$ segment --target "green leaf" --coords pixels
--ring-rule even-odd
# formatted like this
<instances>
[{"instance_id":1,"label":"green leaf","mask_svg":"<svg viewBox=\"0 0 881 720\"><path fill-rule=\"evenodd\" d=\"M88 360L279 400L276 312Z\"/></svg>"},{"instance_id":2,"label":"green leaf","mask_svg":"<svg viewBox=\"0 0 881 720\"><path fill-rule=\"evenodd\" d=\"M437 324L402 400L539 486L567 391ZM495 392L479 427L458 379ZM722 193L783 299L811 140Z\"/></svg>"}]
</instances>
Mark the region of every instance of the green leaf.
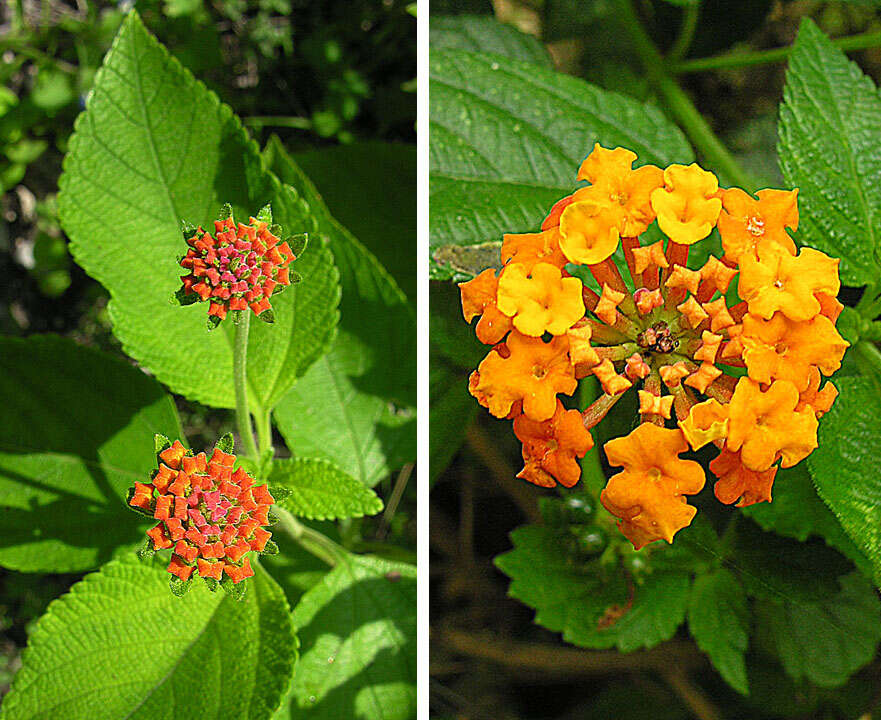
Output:
<instances>
[{"instance_id":1,"label":"green leaf","mask_svg":"<svg viewBox=\"0 0 881 720\"><path fill-rule=\"evenodd\" d=\"M581 80L533 64L451 49L430 51L430 245L432 252L432 276L439 280L459 277L450 264L451 247L501 241L503 233L535 231L555 201L575 191L577 167L598 141L607 146L627 146L639 155L639 163L690 162L694 156L682 133L653 106L591 86Z\"/></svg>"},{"instance_id":2,"label":"green leaf","mask_svg":"<svg viewBox=\"0 0 881 720\"><path fill-rule=\"evenodd\" d=\"M593 648L617 648L623 652L653 646L671 637L684 619L688 605L690 578L687 569L677 570L674 565L657 568L636 586L620 573L604 576L597 567L578 561L564 541L564 536L542 526L523 526L510 533L515 549L496 558L495 565L512 579L508 594L536 610L535 622L549 629L563 634L563 639L576 645ZM614 621L607 620L622 609L621 617Z\"/></svg>"},{"instance_id":3,"label":"green leaf","mask_svg":"<svg viewBox=\"0 0 881 720\"><path fill-rule=\"evenodd\" d=\"M60 337L46 335L24 339L0 338L0 428L0 565L23 572L76 572L92 569L109 559L116 546L136 543L143 537L144 523L125 506L127 490L137 481L147 481L155 467L154 434L183 437L175 406L157 382L128 363Z\"/></svg>"},{"instance_id":4,"label":"green leaf","mask_svg":"<svg viewBox=\"0 0 881 720\"><path fill-rule=\"evenodd\" d=\"M183 598L175 597L169 589L168 574L159 563L112 561L74 586L69 594L52 603L31 634L22 665L2 706L2 720L54 717L72 720L103 718L198 718L259 720L271 717L287 689L296 659L296 639L287 602L277 584L260 567L249 581L248 599L240 604L223 593L212 593L199 581Z\"/></svg>"},{"instance_id":5,"label":"green leaf","mask_svg":"<svg viewBox=\"0 0 881 720\"><path fill-rule=\"evenodd\" d=\"M801 543L759 529L756 524L748 520L738 520L735 531L730 538L731 544L727 562L732 569L737 571L748 594L757 597L780 601L801 602L812 602L835 594L839 588L839 578L851 570L852 566L835 550L817 541Z\"/></svg>"},{"instance_id":6,"label":"green leaf","mask_svg":"<svg viewBox=\"0 0 881 720\"><path fill-rule=\"evenodd\" d=\"M227 454L234 454L234 438L232 433L228 432L218 439L215 445L216 449Z\"/></svg>"},{"instance_id":7,"label":"green leaf","mask_svg":"<svg viewBox=\"0 0 881 720\"><path fill-rule=\"evenodd\" d=\"M500 22L490 16L470 15L431 17L429 21L429 44L432 49L452 49L491 54L510 59L533 63L548 68L554 67L550 55L540 40L534 36L525 34L512 25Z\"/></svg>"},{"instance_id":8,"label":"green leaf","mask_svg":"<svg viewBox=\"0 0 881 720\"><path fill-rule=\"evenodd\" d=\"M709 573L698 576L693 586L688 609L689 630L700 648L707 654L720 674L734 689L743 694L748 694L748 683L744 657L748 644L750 620L746 596L740 583L728 570L721 568Z\"/></svg>"},{"instance_id":9,"label":"green leaf","mask_svg":"<svg viewBox=\"0 0 881 720\"><path fill-rule=\"evenodd\" d=\"M356 718L360 720L409 720L416 714L416 569L411 565L390 562L367 556L352 556L338 565L304 595L294 610L293 621L298 630L301 644L301 656L290 693L291 703L276 714L275 720L309 717L313 720Z\"/></svg>"},{"instance_id":10,"label":"green leaf","mask_svg":"<svg viewBox=\"0 0 881 720\"><path fill-rule=\"evenodd\" d=\"M830 412L821 418L818 436L819 447L808 457L808 465L819 495L832 510L851 539L866 555L872 563L876 584L881 583L881 456L881 415L879 411L880 397L875 385L869 378L844 377L835 381L840 393Z\"/></svg>"},{"instance_id":11,"label":"green leaf","mask_svg":"<svg viewBox=\"0 0 881 720\"><path fill-rule=\"evenodd\" d=\"M271 141L265 153L273 168L285 182L292 183L309 203L321 234L328 237L344 290L341 305L340 332L330 352L318 361L283 399L274 412L275 419L293 455L325 458L365 484L373 485L406 462L415 458L415 317L402 292L373 255L330 215L314 187L277 140Z\"/></svg>"},{"instance_id":12,"label":"green leaf","mask_svg":"<svg viewBox=\"0 0 881 720\"><path fill-rule=\"evenodd\" d=\"M363 244L389 273L411 301L416 299L417 249L416 147L411 144L370 141L360 141L348 145L330 146L296 153L293 157L295 163L317 188L320 205ZM276 173L308 197L296 180L288 179L284 171L276 169ZM324 231L333 238L332 232Z\"/></svg>"},{"instance_id":13,"label":"green leaf","mask_svg":"<svg viewBox=\"0 0 881 720\"><path fill-rule=\"evenodd\" d=\"M881 240L881 99L873 82L830 41L810 18L804 18L789 63L780 114L778 151L782 170L787 183L798 188L801 214L799 233L803 241L841 259L840 274L844 284L862 285L874 280L879 272L879 244Z\"/></svg>"},{"instance_id":14,"label":"green leaf","mask_svg":"<svg viewBox=\"0 0 881 720\"><path fill-rule=\"evenodd\" d=\"M383 503L373 491L326 460L312 458L276 459L269 480L271 484L291 491L289 496L278 503L296 515L317 520L327 520L357 517L375 514L383 510Z\"/></svg>"},{"instance_id":15,"label":"green leaf","mask_svg":"<svg viewBox=\"0 0 881 720\"><path fill-rule=\"evenodd\" d=\"M134 10L128 15L96 78L94 89L85 112L78 118L60 181L59 212L76 260L111 292L109 309L114 331L128 353L176 392L215 408L235 406L232 371L234 325L229 321L209 334L206 304L198 303L182 308L166 301L180 285L177 256L187 248L180 235L180 223L183 219L209 228L223 203L232 203L237 217L246 218L271 201L275 220L289 232L313 232L315 225L304 200L265 169L256 146L231 111L179 64L146 30ZM330 252L317 242L295 264L305 281L273 300L275 324L252 323L249 339L248 390L254 412L271 408L318 357L325 352L334 336L339 290Z\"/></svg>"},{"instance_id":16,"label":"green leaf","mask_svg":"<svg viewBox=\"0 0 881 720\"><path fill-rule=\"evenodd\" d=\"M773 603L763 608L762 620L787 673L797 680L803 677L815 684L824 687L835 687L841 685L856 671L872 659L881 640L881 603L870 583L857 572L842 578L842 590L837 594L812 603Z\"/></svg>"},{"instance_id":17,"label":"green leaf","mask_svg":"<svg viewBox=\"0 0 881 720\"><path fill-rule=\"evenodd\" d=\"M466 432L477 412L479 406L468 391L467 374L452 367L441 357L432 357L429 372L429 425L431 429L429 436L429 460L430 482L434 483L439 476L448 466L464 441Z\"/></svg>"},{"instance_id":18,"label":"green leaf","mask_svg":"<svg viewBox=\"0 0 881 720\"><path fill-rule=\"evenodd\" d=\"M804 462L794 467L778 471L773 488L773 502L759 503L742 509L743 513L757 522L763 529L804 542L810 537L821 537L831 546L851 560L869 577L872 573L871 563L847 535L833 513L823 502L818 495Z\"/></svg>"}]
</instances>

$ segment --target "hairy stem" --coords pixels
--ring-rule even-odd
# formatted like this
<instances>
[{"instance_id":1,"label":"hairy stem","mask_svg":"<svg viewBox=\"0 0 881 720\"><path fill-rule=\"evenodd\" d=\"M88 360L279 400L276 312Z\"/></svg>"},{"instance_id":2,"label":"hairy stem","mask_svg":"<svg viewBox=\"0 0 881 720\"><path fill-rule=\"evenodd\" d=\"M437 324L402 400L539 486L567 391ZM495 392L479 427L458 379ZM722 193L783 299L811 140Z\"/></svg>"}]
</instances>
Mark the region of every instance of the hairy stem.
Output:
<instances>
[{"instance_id":1,"label":"hairy stem","mask_svg":"<svg viewBox=\"0 0 881 720\"><path fill-rule=\"evenodd\" d=\"M728 53L708 57L669 63L667 67L669 72L676 74L683 74L714 70L740 68L786 61L792 50L792 46L785 47L759 51ZM868 32L860 34L832 40L833 44L843 51L856 51L881 46L881 32Z\"/></svg>"},{"instance_id":2,"label":"hairy stem","mask_svg":"<svg viewBox=\"0 0 881 720\"><path fill-rule=\"evenodd\" d=\"M261 455L267 451L267 449L272 448L272 440L271 415L269 410L266 410L254 415L259 450Z\"/></svg>"},{"instance_id":3,"label":"hairy stem","mask_svg":"<svg viewBox=\"0 0 881 720\"><path fill-rule=\"evenodd\" d=\"M667 71L662 57L642 26L630 0L619 0L620 12L618 16L631 40L637 55L644 67L648 80L673 118L680 125L696 148L706 161L729 181L750 191L754 190L762 184L745 171L718 138L689 98Z\"/></svg>"},{"instance_id":4,"label":"hairy stem","mask_svg":"<svg viewBox=\"0 0 881 720\"><path fill-rule=\"evenodd\" d=\"M302 547L314 556L333 567L340 563L345 561L349 554L347 550L320 532L298 521L290 512L276 505L272 510L280 519L278 526Z\"/></svg>"},{"instance_id":5,"label":"hairy stem","mask_svg":"<svg viewBox=\"0 0 881 720\"><path fill-rule=\"evenodd\" d=\"M259 454L252 430L251 419L248 406L247 387L247 353L250 317L250 312L246 311L235 311L240 313L235 329L233 368L236 405L236 415L237 427L241 442L243 442L248 455L255 459L259 458Z\"/></svg>"}]
</instances>

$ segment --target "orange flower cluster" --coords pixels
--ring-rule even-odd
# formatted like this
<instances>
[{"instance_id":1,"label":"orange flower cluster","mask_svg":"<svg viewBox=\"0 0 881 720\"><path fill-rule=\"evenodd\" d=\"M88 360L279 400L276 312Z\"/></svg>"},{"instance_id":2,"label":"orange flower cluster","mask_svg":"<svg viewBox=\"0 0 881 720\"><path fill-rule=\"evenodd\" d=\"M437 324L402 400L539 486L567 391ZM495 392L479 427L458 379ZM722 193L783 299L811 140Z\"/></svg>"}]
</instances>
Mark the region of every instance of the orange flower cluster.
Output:
<instances>
[{"instance_id":1,"label":"orange flower cluster","mask_svg":"<svg viewBox=\"0 0 881 720\"><path fill-rule=\"evenodd\" d=\"M275 233L281 233L281 227L253 217L249 218L249 224L235 223L231 209L227 204L221 214L223 219L215 221L215 237L200 228L187 227L184 231L184 238L191 247L179 264L190 273L181 277L182 287L176 297L182 305L200 301L209 301L209 327L214 327L225 318L229 311L243 311L249 308L260 318L272 322L269 298L291 283L299 281L299 275L290 272L289 265L305 248L305 236L292 237L282 243ZM291 241L297 246L292 250Z\"/></svg>"},{"instance_id":2,"label":"orange flower cluster","mask_svg":"<svg viewBox=\"0 0 881 720\"><path fill-rule=\"evenodd\" d=\"M701 465L678 455L713 443L720 451L709 467L716 476L715 495L722 503L744 505L770 500L776 468L796 465L817 447L817 419L830 408L838 392L821 378L838 370L847 345L834 326L840 311L838 261L808 247L799 252L786 230L798 228L797 191L762 190L754 197L737 188L719 189L717 178L697 165L631 168L638 156L623 147L608 151L597 144L577 173L590 184L554 204L539 233L504 235L501 272L489 269L460 286L465 320L479 316L477 338L493 347L469 380L470 393L496 417L513 419L515 433L523 443L524 468L518 476L545 487L574 485L581 475L577 461L594 445L589 432L629 388L637 387L641 424L627 436L609 441L604 448L610 465L622 467L602 492L601 501L637 549L660 538L669 542L697 513L686 497L700 492L706 479ZM597 377L604 393L584 411L566 410L557 395L573 395L579 378ZM689 246L708 238L715 228L722 240L723 258L710 257L701 267L688 268ZM584 265L597 283L598 293L583 284L572 265ZM666 240L642 242L640 238L655 222ZM612 256L620 253L632 282L628 283Z\"/></svg>"},{"instance_id":3,"label":"orange flower cluster","mask_svg":"<svg viewBox=\"0 0 881 720\"><path fill-rule=\"evenodd\" d=\"M189 580L194 571L203 578L219 582L225 574L235 584L253 575L248 552L266 552L271 533L262 527L269 523L269 511L275 500L266 485L254 486L254 480L242 467L232 470L237 457L216 447L209 459L204 452L195 456L180 443L176 441L158 453L159 465L149 483L136 482L129 498L129 505L160 521L146 533L152 542L153 550L174 549L167 571L184 581Z\"/></svg>"}]
</instances>

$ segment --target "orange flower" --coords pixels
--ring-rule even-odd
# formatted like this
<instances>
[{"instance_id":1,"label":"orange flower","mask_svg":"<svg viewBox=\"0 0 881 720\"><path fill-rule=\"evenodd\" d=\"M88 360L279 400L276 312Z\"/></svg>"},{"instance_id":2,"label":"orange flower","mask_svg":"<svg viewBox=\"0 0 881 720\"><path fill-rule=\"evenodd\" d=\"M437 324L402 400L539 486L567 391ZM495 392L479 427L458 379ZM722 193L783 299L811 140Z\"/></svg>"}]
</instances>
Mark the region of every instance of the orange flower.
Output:
<instances>
[{"instance_id":1,"label":"orange flower","mask_svg":"<svg viewBox=\"0 0 881 720\"><path fill-rule=\"evenodd\" d=\"M849 345L839 334L830 320L819 314L809 320L800 322L792 321L781 313L776 313L769 321L748 314L744 317L742 339L744 348L743 355L750 377L761 383L769 383L775 379L790 380L800 392L807 389L813 368L817 367L825 375L830 375L839 369L846 349Z\"/></svg>"},{"instance_id":2,"label":"orange flower","mask_svg":"<svg viewBox=\"0 0 881 720\"><path fill-rule=\"evenodd\" d=\"M537 263L529 274L526 265L515 263L505 267L498 281L498 294L497 307L503 313L512 318L514 327L523 334L539 338L544 332L562 336L575 322L584 317L585 309L582 297L582 283L578 278L570 277L563 278L560 269L548 263Z\"/></svg>"},{"instance_id":3,"label":"orange flower","mask_svg":"<svg viewBox=\"0 0 881 720\"><path fill-rule=\"evenodd\" d=\"M584 456L593 446L593 439L584 425L581 413L576 410L566 410L558 398L552 418L543 422L536 422L522 414L514 419L513 428L516 436L523 444L522 454L525 464L524 469L516 476L543 487L554 487L557 481L565 487L572 487L580 479L580 467L576 459Z\"/></svg>"},{"instance_id":4,"label":"orange flower","mask_svg":"<svg viewBox=\"0 0 881 720\"><path fill-rule=\"evenodd\" d=\"M664 171L665 187L656 189L651 193L651 205L656 213L661 230L674 242L685 245L690 245L708 236L716 224L723 203L716 195L718 191L718 181L715 175L702 169L696 163L686 166L673 164Z\"/></svg>"},{"instance_id":5,"label":"orange flower","mask_svg":"<svg viewBox=\"0 0 881 720\"><path fill-rule=\"evenodd\" d=\"M799 402L795 410L799 411L805 408L810 408L815 414L818 419L824 414L830 410L832 405L838 394L837 388L830 382L826 382L821 390L820 388L821 378L818 368L812 368L807 389L801 392Z\"/></svg>"},{"instance_id":6,"label":"orange flower","mask_svg":"<svg viewBox=\"0 0 881 720\"><path fill-rule=\"evenodd\" d=\"M560 246L567 259L571 262L581 264L598 264L612 255L618 247L619 237L618 222L615 212L611 205L594 201L584 201L568 204L560 218Z\"/></svg>"},{"instance_id":7,"label":"orange flower","mask_svg":"<svg viewBox=\"0 0 881 720\"><path fill-rule=\"evenodd\" d=\"M555 337L550 343L544 343L541 339L525 336L514 330L505 342L507 357L495 350L491 351L478 367L476 382L468 389L496 417L506 417L516 401L523 401L523 414L532 420L541 421L550 419L554 414L557 393L571 395L578 386L568 356L568 339L564 336Z\"/></svg>"},{"instance_id":8,"label":"orange flower","mask_svg":"<svg viewBox=\"0 0 881 720\"><path fill-rule=\"evenodd\" d=\"M559 245L560 233L556 226L538 233L516 234L507 234L503 236L503 242L501 250L501 259L503 264L519 263L527 266L527 273L531 272L536 263L549 263L559 268L563 268L568 262Z\"/></svg>"},{"instance_id":9,"label":"orange flower","mask_svg":"<svg viewBox=\"0 0 881 720\"><path fill-rule=\"evenodd\" d=\"M740 454L723 449L720 453L709 465L710 471L719 478L714 487L714 493L718 500L726 504L731 504L737 501L737 507L743 507L766 501L771 502L771 491L777 470L777 466L758 472L750 469L741 462Z\"/></svg>"},{"instance_id":10,"label":"orange flower","mask_svg":"<svg viewBox=\"0 0 881 720\"><path fill-rule=\"evenodd\" d=\"M513 325L510 317L501 312L496 305L497 300L498 280L493 269L489 267L471 280L459 284L463 314L466 322L470 323L475 316L482 315L475 329L478 339L485 344L496 344L510 331Z\"/></svg>"},{"instance_id":11,"label":"orange flower","mask_svg":"<svg viewBox=\"0 0 881 720\"><path fill-rule=\"evenodd\" d=\"M738 263L746 253L757 259L764 250L775 245L783 248L790 254L794 255L796 251L795 244L786 231L786 227L796 230L798 226L797 190L787 191L769 189L757 191L758 200L753 199L749 194L738 188L733 188L722 191L722 202L724 210L719 216L718 225L726 258Z\"/></svg>"},{"instance_id":12,"label":"orange flower","mask_svg":"<svg viewBox=\"0 0 881 720\"><path fill-rule=\"evenodd\" d=\"M697 450L709 443L725 438L728 433L729 422L727 406L723 405L713 398L692 406L686 419L680 422L679 426L684 436L693 450Z\"/></svg>"},{"instance_id":13,"label":"orange flower","mask_svg":"<svg viewBox=\"0 0 881 720\"><path fill-rule=\"evenodd\" d=\"M750 378L745 377L738 380L729 408L730 421L727 448L733 452L740 451L743 464L751 470L761 472L768 469L780 458L782 467L790 467L805 458L817 445L817 420L813 411L809 409L796 410L799 400L799 393L794 384L785 380L775 380L766 392L762 391L758 383Z\"/></svg>"},{"instance_id":14,"label":"orange flower","mask_svg":"<svg viewBox=\"0 0 881 720\"><path fill-rule=\"evenodd\" d=\"M597 143L592 151L579 168L577 179L590 181L591 185L578 190L574 195L575 201L588 200L611 207L619 234L624 237L635 237L645 232L656 216L650 202L651 192L663 184L663 170L649 164L633 171L632 166L638 155L621 147L610 150L603 148Z\"/></svg>"},{"instance_id":15,"label":"orange flower","mask_svg":"<svg viewBox=\"0 0 881 720\"><path fill-rule=\"evenodd\" d=\"M742 257L738 293L742 299L748 302L749 312L769 320L775 312L780 311L793 320L808 320L820 312L821 306L814 294L825 293L836 296L840 288L838 269L839 261L811 248L804 247L798 256L791 255L783 248L773 247L759 261L747 254Z\"/></svg>"},{"instance_id":16,"label":"orange flower","mask_svg":"<svg viewBox=\"0 0 881 720\"><path fill-rule=\"evenodd\" d=\"M215 447L210 458L204 453L194 454L177 441L158 453L161 462L150 484L135 483L136 491L130 503L161 521L147 532L155 551L174 547L168 571L186 582L196 570L199 576L213 580L219 580L223 569L234 582L240 581L236 570L242 555L250 550L263 551L271 535L260 526L268 524L268 512L276 500L265 485L254 487L254 478L242 468L232 470L237 456ZM133 502L145 487L150 488L148 508ZM218 567L217 562L226 555L237 564ZM169 471L175 471L176 481L169 486L167 476ZM153 499L153 490L160 493ZM229 447L233 439L228 435Z\"/></svg>"},{"instance_id":17,"label":"orange flower","mask_svg":"<svg viewBox=\"0 0 881 720\"><path fill-rule=\"evenodd\" d=\"M705 482L704 471L697 462L679 459L678 455L689 448L681 431L663 428L651 423L643 423L627 436L609 441L604 447L610 465L624 467L623 471L612 477L600 497L602 503L609 512L619 518L619 527L638 550L654 540L665 539L670 543L677 531L689 525L697 510L685 502L684 496L699 493Z\"/></svg>"},{"instance_id":18,"label":"orange flower","mask_svg":"<svg viewBox=\"0 0 881 720\"><path fill-rule=\"evenodd\" d=\"M185 305L200 301L210 301L208 326L211 330L224 319L229 311L244 311L250 308L257 315L268 322L273 322L272 313L263 314L271 308L269 298L283 287L300 281L299 275L290 272L289 266L306 247L306 235L299 235L282 242L276 233L281 233L280 226L272 225L268 205L260 214L269 213L269 223L251 217L247 225L234 222L231 206L225 205L221 212L222 220L215 221L215 237L199 228L187 225L183 236L190 248L179 264L191 274L180 278L183 284L175 297L179 303Z\"/></svg>"}]
</instances>

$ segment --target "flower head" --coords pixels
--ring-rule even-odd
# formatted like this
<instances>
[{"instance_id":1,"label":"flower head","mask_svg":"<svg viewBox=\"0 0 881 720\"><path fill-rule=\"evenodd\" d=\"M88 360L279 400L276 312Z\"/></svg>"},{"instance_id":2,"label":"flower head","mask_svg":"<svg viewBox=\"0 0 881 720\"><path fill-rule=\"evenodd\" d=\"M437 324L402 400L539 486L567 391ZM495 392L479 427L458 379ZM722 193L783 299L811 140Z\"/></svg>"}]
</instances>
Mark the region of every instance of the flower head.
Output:
<instances>
[{"instance_id":1,"label":"flower head","mask_svg":"<svg viewBox=\"0 0 881 720\"><path fill-rule=\"evenodd\" d=\"M299 274L291 272L289 266L302 252L306 244L306 235L293 236L282 242L280 238L281 227L273 224L268 204L256 217L250 217L248 224L235 223L230 205L225 205L220 218L214 223L215 235L185 223L183 235L190 248L179 264L190 273L181 277L182 286L174 298L183 305L201 301L209 302L209 329L216 327L227 315L229 311L245 311L249 308L259 317L267 322L274 322L269 299L285 287L300 280Z\"/></svg>"},{"instance_id":2,"label":"flower head","mask_svg":"<svg viewBox=\"0 0 881 720\"><path fill-rule=\"evenodd\" d=\"M150 552L171 548L173 554L167 570L182 582L188 581L194 574L212 582L228 578L234 585L254 574L250 562L250 552L272 552L275 546L270 543L271 533L263 527L270 523L269 512L275 500L266 485L255 486L253 477L241 467L234 469L236 457L232 452L232 438L230 434L221 439L209 457L205 452L195 455L179 441L169 444L165 438L157 435L158 466L149 483L136 482L129 496L129 505L159 522L147 532Z\"/></svg>"},{"instance_id":3,"label":"flower head","mask_svg":"<svg viewBox=\"0 0 881 720\"><path fill-rule=\"evenodd\" d=\"M795 465L817 447L818 418L830 409L838 391L822 378L839 370L847 344L834 327L840 311L838 261L808 247L797 254L787 231L798 225L797 191L762 190L754 197L736 188L720 190L715 176L696 165L631 169L637 157L627 149L595 147L581 167L577 178L591 183L555 203L537 235L506 236L502 271L484 281L488 294L480 304L511 319L512 330L499 325L498 343L471 376L470 391L495 417L513 419L515 433L523 444L524 469L519 476L541 486L573 485L580 475L576 461L593 443L589 433L628 392L637 392L639 426L626 437L611 440L603 446L609 463L624 469L610 480L600 499L635 547L672 536L691 522L696 510L684 501L703 487L705 474L697 463L679 458L680 453L714 446L719 454L708 466L717 479L714 492L720 501L741 506L769 500L777 468ZM572 395L580 379L593 375L602 389L595 401L580 412L565 410L557 395ZM726 255L689 266L689 247L719 227ZM655 220L669 239L644 242L639 236ZM594 286L586 286L568 273L593 276ZM613 256L620 250L624 260L620 268ZM580 273L562 259L585 266ZM625 264L632 284L621 274Z\"/></svg>"}]
</instances>

